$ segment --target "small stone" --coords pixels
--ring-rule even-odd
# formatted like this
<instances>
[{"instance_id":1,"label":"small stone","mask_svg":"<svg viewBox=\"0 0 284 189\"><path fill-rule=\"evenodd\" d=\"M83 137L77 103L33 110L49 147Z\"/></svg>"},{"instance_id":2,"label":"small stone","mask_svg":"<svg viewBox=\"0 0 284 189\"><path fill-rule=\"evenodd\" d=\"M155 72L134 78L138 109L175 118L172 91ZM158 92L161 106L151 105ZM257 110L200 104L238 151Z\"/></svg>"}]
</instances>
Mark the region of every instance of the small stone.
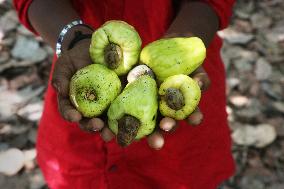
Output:
<instances>
[{"instance_id":1,"label":"small stone","mask_svg":"<svg viewBox=\"0 0 284 189\"><path fill-rule=\"evenodd\" d=\"M16 14L15 10L9 10L11 11L7 11L4 15L0 17L0 29L4 31L4 33L8 32L14 29L15 29L18 24L17 14Z\"/></svg>"},{"instance_id":2,"label":"small stone","mask_svg":"<svg viewBox=\"0 0 284 189\"><path fill-rule=\"evenodd\" d=\"M21 170L24 165L24 160L25 158L23 153L21 150L14 148L12 148L6 151L0 152L0 173L2 173L9 176L15 175L17 172Z\"/></svg>"},{"instance_id":3,"label":"small stone","mask_svg":"<svg viewBox=\"0 0 284 189\"><path fill-rule=\"evenodd\" d=\"M247 105L248 105L249 99L245 96L240 95L236 95L234 96L230 96L229 99L232 104L237 107L241 107Z\"/></svg>"},{"instance_id":4,"label":"small stone","mask_svg":"<svg viewBox=\"0 0 284 189\"><path fill-rule=\"evenodd\" d=\"M264 80L268 79L272 73L272 66L263 58L261 58L257 60L256 65L255 74L257 79L261 81Z\"/></svg>"},{"instance_id":5,"label":"small stone","mask_svg":"<svg viewBox=\"0 0 284 189\"><path fill-rule=\"evenodd\" d=\"M254 13L250 18L251 22L253 27L259 29L268 28L272 23L272 19L270 17L266 16L261 13Z\"/></svg>"},{"instance_id":6,"label":"small stone","mask_svg":"<svg viewBox=\"0 0 284 189\"><path fill-rule=\"evenodd\" d=\"M240 84L240 80L237 78L228 78L227 81L227 83L231 89L232 89L236 87Z\"/></svg>"},{"instance_id":7,"label":"small stone","mask_svg":"<svg viewBox=\"0 0 284 189\"><path fill-rule=\"evenodd\" d=\"M240 70L244 68L246 70L251 70L252 66L259 56L257 52L255 51L250 51L238 46L232 45L229 44L225 42L223 47L221 51L221 55L227 71L230 67L231 63L235 64L233 65L235 66L240 69Z\"/></svg>"},{"instance_id":8,"label":"small stone","mask_svg":"<svg viewBox=\"0 0 284 189\"><path fill-rule=\"evenodd\" d=\"M242 50L240 52L236 52L238 53L240 58L245 59L247 62L252 63L256 62L256 61L259 57L258 53L256 52L244 49L240 49Z\"/></svg>"},{"instance_id":9,"label":"small stone","mask_svg":"<svg viewBox=\"0 0 284 189\"><path fill-rule=\"evenodd\" d=\"M32 99L42 93L45 87L43 86L39 87L35 89L32 89L30 85L27 87L22 89L18 91L13 91L9 90L6 88L0 90L0 120L6 120L8 119L20 109L22 105L29 100ZM38 120L42 110L42 106L41 103L43 102L38 102L38 104L36 104L29 106L28 110L23 112L30 112L28 111L37 109L37 112L28 114L30 119L34 120ZM9 100L6 99L9 98Z\"/></svg>"},{"instance_id":10,"label":"small stone","mask_svg":"<svg viewBox=\"0 0 284 189\"><path fill-rule=\"evenodd\" d=\"M32 100L32 103L37 102L39 103L43 101L39 100L39 98L34 98L40 95L44 91L45 87L46 86L40 86L36 88L32 88L32 86L28 86L18 91L18 93L20 96L24 96L26 100Z\"/></svg>"},{"instance_id":11,"label":"small stone","mask_svg":"<svg viewBox=\"0 0 284 189\"><path fill-rule=\"evenodd\" d=\"M274 104L272 104L275 109L280 112L284 114L284 103L279 101L275 102L272 103Z\"/></svg>"},{"instance_id":12,"label":"small stone","mask_svg":"<svg viewBox=\"0 0 284 189\"><path fill-rule=\"evenodd\" d=\"M43 109L43 102L41 101L36 101L38 102L31 103L20 109L17 113L17 114L26 119L34 122L38 122L41 117Z\"/></svg>"},{"instance_id":13,"label":"small stone","mask_svg":"<svg viewBox=\"0 0 284 189\"><path fill-rule=\"evenodd\" d=\"M266 124L261 124L257 126L256 135L257 133L257 139L255 143L255 147L262 148L272 143L276 139L277 135L274 127L270 125Z\"/></svg>"},{"instance_id":14,"label":"small stone","mask_svg":"<svg viewBox=\"0 0 284 189\"><path fill-rule=\"evenodd\" d=\"M12 52L12 56L19 59L29 61L35 63L42 61L47 57L47 52L40 48L39 44L36 40L32 39L19 35L17 38L16 43L11 52Z\"/></svg>"},{"instance_id":15,"label":"small stone","mask_svg":"<svg viewBox=\"0 0 284 189\"><path fill-rule=\"evenodd\" d=\"M23 151L25 159L25 161L31 161L35 160L36 156L36 151L33 147L33 149L25 150Z\"/></svg>"},{"instance_id":16,"label":"small stone","mask_svg":"<svg viewBox=\"0 0 284 189\"><path fill-rule=\"evenodd\" d=\"M239 58L241 57L240 52L244 51L244 49L238 46L233 46L228 44L223 47L225 48L222 48L222 58L225 57L227 57L229 59L234 59Z\"/></svg>"},{"instance_id":17,"label":"small stone","mask_svg":"<svg viewBox=\"0 0 284 189\"><path fill-rule=\"evenodd\" d=\"M244 72L248 72L252 70L253 66L252 67L251 61L250 61L246 59L245 59L242 58L238 59L234 61L233 62L234 66L236 67L239 72L240 73Z\"/></svg>"},{"instance_id":18,"label":"small stone","mask_svg":"<svg viewBox=\"0 0 284 189\"><path fill-rule=\"evenodd\" d=\"M277 135L276 134L275 128L273 126L266 124L261 124L254 127L249 125L237 128L232 134L232 137L235 143L239 145L252 146L259 147L257 148L262 148L270 144L275 140Z\"/></svg>"},{"instance_id":19,"label":"small stone","mask_svg":"<svg viewBox=\"0 0 284 189\"><path fill-rule=\"evenodd\" d=\"M231 28L227 28L219 32L218 33L219 36L227 41L231 44L246 44L250 42L254 37L252 34L248 34L236 31Z\"/></svg>"},{"instance_id":20,"label":"small stone","mask_svg":"<svg viewBox=\"0 0 284 189\"><path fill-rule=\"evenodd\" d=\"M0 92L0 120L5 120L12 116L16 111L18 107L18 105L24 102L24 98L20 96L19 95L19 94L14 91L11 91L6 89L2 89ZM9 98L9 100L6 99Z\"/></svg>"},{"instance_id":21,"label":"small stone","mask_svg":"<svg viewBox=\"0 0 284 189\"><path fill-rule=\"evenodd\" d=\"M247 126L240 127L234 130L234 132L232 134L232 138L235 143L239 145L252 146L255 142L256 141L255 136L255 132L256 128L252 126Z\"/></svg>"},{"instance_id":22,"label":"small stone","mask_svg":"<svg viewBox=\"0 0 284 189\"><path fill-rule=\"evenodd\" d=\"M277 43L283 41L284 41L284 21L283 23L279 23L273 28L266 33L266 39L271 42L273 43Z\"/></svg>"},{"instance_id":23,"label":"small stone","mask_svg":"<svg viewBox=\"0 0 284 189\"><path fill-rule=\"evenodd\" d=\"M243 127L245 125L242 123L236 121L238 120L231 122L230 124L230 128L233 132L234 131L239 128Z\"/></svg>"}]
</instances>

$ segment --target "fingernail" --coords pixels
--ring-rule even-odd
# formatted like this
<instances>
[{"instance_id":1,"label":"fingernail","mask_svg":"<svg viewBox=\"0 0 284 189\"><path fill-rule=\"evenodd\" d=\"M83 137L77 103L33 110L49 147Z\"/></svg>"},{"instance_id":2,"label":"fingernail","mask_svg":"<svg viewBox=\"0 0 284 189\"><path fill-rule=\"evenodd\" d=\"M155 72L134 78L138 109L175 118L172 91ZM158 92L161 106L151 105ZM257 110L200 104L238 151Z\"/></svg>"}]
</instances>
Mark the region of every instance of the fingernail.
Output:
<instances>
[{"instance_id":1,"label":"fingernail","mask_svg":"<svg viewBox=\"0 0 284 189\"><path fill-rule=\"evenodd\" d=\"M98 128L94 128L93 127L92 131L96 132L100 130Z\"/></svg>"}]
</instances>

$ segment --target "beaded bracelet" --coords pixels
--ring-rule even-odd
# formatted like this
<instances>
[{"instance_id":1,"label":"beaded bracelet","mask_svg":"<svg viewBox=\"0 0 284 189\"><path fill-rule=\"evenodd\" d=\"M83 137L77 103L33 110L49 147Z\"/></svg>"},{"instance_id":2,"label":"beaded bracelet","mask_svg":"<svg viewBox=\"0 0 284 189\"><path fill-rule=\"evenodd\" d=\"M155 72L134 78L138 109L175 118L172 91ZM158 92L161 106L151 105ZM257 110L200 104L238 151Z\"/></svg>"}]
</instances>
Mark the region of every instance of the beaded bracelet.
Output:
<instances>
[{"instance_id":1,"label":"beaded bracelet","mask_svg":"<svg viewBox=\"0 0 284 189\"><path fill-rule=\"evenodd\" d=\"M64 27L61 31L58 38L56 45L56 54L58 58L61 54L62 50L61 47L62 49L62 43L64 39L64 37L69 30L73 27L79 25L81 25L89 28L93 30L91 27L85 24L84 25L82 20L77 20L73 21L65 26Z\"/></svg>"}]
</instances>

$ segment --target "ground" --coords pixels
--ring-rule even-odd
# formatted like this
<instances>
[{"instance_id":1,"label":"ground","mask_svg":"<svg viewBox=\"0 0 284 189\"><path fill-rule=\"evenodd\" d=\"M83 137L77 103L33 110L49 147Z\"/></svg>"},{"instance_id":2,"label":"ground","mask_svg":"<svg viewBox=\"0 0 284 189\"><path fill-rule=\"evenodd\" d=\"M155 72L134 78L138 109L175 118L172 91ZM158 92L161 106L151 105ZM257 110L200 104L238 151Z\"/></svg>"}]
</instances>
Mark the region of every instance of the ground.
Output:
<instances>
[{"instance_id":1,"label":"ground","mask_svg":"<svg viewBox=\"0 0 284 189\"><path fill-rule=\"evenodd\" d=\"M218 34L224 39L222 54L227 74L227 102L228 120L232 133L233 144L232 149L237 165L236 175L226 182L222 188L227 189L284 189L284 183L284 71L284 0L238 0L234 9L234 13L230 26ZM17 16L9 0L0 0L0 188L7 189L41 189L46 187L43 178L35 160L36 153L35 148L35 141L38 123L42 110L43 100L52 58L52 50L40 38L36 38L22 26L18 22Z\"/></svg>"}]
</instances>

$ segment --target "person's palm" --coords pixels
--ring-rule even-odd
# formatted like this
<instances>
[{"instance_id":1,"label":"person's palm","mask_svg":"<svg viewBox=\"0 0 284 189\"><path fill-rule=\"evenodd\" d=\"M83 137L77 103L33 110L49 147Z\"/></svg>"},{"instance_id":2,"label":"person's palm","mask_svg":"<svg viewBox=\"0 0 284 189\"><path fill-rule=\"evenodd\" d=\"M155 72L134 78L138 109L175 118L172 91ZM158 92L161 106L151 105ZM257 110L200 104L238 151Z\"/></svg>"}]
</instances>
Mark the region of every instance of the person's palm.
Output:
<instances>
[{"instance_id":1,"label":"person's palm","mask_svg":"<svg viewBox=\"0 0 284 189\"><path fill-rule=\"evenodd\" d=\"M62 54L56 61L54 70L53 74L52 83L57 92L58 96L58 107L62 117L66 120L72 122L79 122L81 129L88 131L95 131L103 129L104 124L102 120L97 118L88 119L82 117L81 113L76 110L69 99L69 85L71 78L75 73L78 70L92 63L89 54L90 39L86 39L79 42L70 50L62 53Z\"/></svg>"}]
</instances>

